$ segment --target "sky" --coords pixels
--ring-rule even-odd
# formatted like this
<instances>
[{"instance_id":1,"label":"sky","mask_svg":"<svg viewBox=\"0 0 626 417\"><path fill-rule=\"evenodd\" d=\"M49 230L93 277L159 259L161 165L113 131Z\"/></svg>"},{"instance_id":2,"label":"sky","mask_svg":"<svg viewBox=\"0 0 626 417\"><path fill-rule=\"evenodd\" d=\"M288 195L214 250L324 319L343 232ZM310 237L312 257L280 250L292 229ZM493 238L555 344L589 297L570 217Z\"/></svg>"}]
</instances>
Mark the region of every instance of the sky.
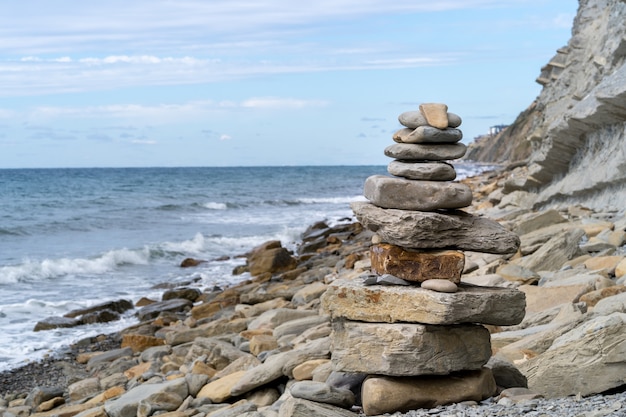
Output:
<instances>
[{"instance_id":1,"label":"sky","mask_svg":"<svg viewBox=\"0 0 626 417\"><path fill-rule=\"evenodd\" d=\"M444 103L462 119L463 142L467 144L496 124L510 124L538 95L542 87L535 82L542 68L569 39L578 2L574 0L384 0L128 0L87 1L83 0L7 0L0 2L0 168L222 166L343 165L386 165L390 160L382 152L400 126L396 116L428 102Z\"/></svg>"}]
</instances>

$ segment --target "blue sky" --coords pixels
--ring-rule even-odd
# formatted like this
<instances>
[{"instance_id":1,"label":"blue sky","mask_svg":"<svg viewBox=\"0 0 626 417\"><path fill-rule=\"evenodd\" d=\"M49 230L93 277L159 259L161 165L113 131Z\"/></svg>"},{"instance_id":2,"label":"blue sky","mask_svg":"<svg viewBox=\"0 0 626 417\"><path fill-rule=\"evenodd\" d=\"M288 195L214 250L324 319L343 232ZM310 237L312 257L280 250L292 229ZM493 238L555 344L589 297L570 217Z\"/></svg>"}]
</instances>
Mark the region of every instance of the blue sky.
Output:
<instances>
[{"instance_id":1,"label":"blue sky","mask_svg":"<svg viewBox=\"0 0 626 417\"><path fill-rule=\"evenodd\" d=\"M568 41L578 3L574 0L325 0L302 2L287 0L112 0L102 1L54 0L1 1L0 6L0 168L57 167L316 165L388 164L383 152L399 126L396 116L425 102L442 102L461 117L465 144L495 124L508 124L538 96L541 86L534 82L544 64Z\"/></svg>"}]
</instances>

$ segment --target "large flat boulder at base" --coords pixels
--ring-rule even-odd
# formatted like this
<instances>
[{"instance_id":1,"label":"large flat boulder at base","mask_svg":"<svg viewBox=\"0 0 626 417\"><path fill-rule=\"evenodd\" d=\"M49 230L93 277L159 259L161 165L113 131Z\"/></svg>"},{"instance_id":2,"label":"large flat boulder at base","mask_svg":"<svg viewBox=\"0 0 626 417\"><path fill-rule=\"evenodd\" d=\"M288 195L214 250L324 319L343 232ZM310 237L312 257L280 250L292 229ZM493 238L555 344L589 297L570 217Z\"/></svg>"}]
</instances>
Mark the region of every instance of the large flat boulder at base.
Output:
<instances>
[{"instance_id":1,"label":"large flat boulder at base","mask_svg":"<svg viewBox=\"0 0 626 417\"><path fill-rule=\"evenodd\" d=\"M438 292L412 286L397 286L365 285L362 279L351 279L338 279L331 283L321 299L322 308L334 318L341 317L358 321L392 323L401 321L410 323L441 324L478 323L496 325L517 325L523 320L525 313L525 293L512 288L484 287L460 284L456 293Z\"/></svg>"},{"instance_id":2,"label":"large flat boulder at base","mask_svg":"<svg viewBox=\"0 0 626 417\"><path fill-rule=\"evenodd\" d=\"M365 323L340 319L333 322L333 348L331 357L333 368L338 371L392 376L445 375L455 371L479 369L486 364L491 355L490 333L484 326L469 324L444 326L407 323Z\"/></svg>"},{"instance_id":3,"label":"large flat boulder at base","mask_svg":"<svg viewBox=\"0 0 626 417\"><path fill-rule=\"evenodd\" d=\"M557 338L546 352L520 365L519 369L528 378L528 388L549 398L579 395L586 396L595 394L624 385L626 380L626 314L617 312L606 316L601 316L586 322Z\"/></svg>"},{"instance_id":4,"label":"large flat boulder at base","mask_svg":"<svg viewBox=\"0 0 626 417\"><path fill-rule=\"evenodd\" d=\"M453 249L500 254L516 253L521 241L517 235L507 230L500 224L487 218L475 216L460 210L452 210L428 212L380 208L368 202L353 202L350 206L361 224L381 237L383 242L414 249Z\"/></svg>"},{"instance_id":5,"label":"large flat boulder at base","mask_svg":"<svg viewBox=\"0 0 626 417\"><path fill-rule=\"evenodd\" d=\"M379 376L370 376L364 381L362 389L363 409L366 415L380 415L388 413L405 412L422 408L433 408L438 406L466 401L480 401L495 395L497 388L491 369L483 368L475 371L467 371L444 376L393 377Z\"/></svg>"}]
</instances>

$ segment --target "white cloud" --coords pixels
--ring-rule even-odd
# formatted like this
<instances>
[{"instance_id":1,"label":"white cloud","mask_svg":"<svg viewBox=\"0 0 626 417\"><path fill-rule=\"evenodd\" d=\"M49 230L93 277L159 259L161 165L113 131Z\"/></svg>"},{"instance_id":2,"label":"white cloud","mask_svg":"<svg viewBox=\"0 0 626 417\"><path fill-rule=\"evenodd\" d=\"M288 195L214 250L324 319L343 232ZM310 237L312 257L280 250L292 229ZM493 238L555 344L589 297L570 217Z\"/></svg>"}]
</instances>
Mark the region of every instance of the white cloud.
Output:
<instances>
[{"instance_id":1,"label":"white cloud","mask_svg":"<svg viewBox=\"0 0 626 417\"><path fill-rule=\"evenodd\" d=\"M446 64L446 57L425 55L411 39L391 39L392 27L379 27L377 34L384 39L378 45L369 39L370 29L363 25L363 18L396 14L425 13L493 7L504 8L527 3L529 0L511 0L505 3L494 0L449 0L436 2L431 0L323 0L305 3L288 0L239 0L129 1L113 0L98 3L61 0L52 3L41 0L29 0L25 2L0 2L0 37L5 59L0 61L0 96L17 96L121 89L126 87L198 84L277 74L368 69L391 69ZM327 34L342 28L346 22L358 31L346 39L337 39Z\"/></svg>"},{"instance_id":2,"label":"white cloud","mask_svg":"<svg viewBox=\"0 0 626 417\"><path fill-rule=\"evenodd\" d=\"M31 123L44 123L56 120L74 119L113 120L124 122L147 121L153 124L161 124L191 120L198 120L212 113L231 111L237 111L241 109L264 110L304 109L305 108L326 106L328 102L321 100L314 100L274 97L255 97L238 102L234 101L218 102L207 100L152 105L132 104L115 104L99 106L72 107L50 106L42 106L36 107L21 115ZM17 116L17 112L0 110L0 119L6 113L6 118L13 118ZM230 139L229 135L223 135L221 139Z\"/></svg>"},{"instance_id":3,"label":"white cloud","mask_svg":"<svg viewBox=\"0 0 626 417\"><path fill-rule=\"evenodd\" d=\"M154 140L142 139L135 139L131 140L132 145L133 144L144 145L148 145L150 146L158 144L156 143L158 142Z\"/></svg>"},{"instance_id":4,"label":"white cloud","mask_svg":"<svg viewBox=\"0 0 626 417\"><path fill-rule=\"evenodd\" d=\"M322 107L327 105L327 102L319 100L306 100L289 98L271 97L256 97L245 100L241 103L241 107L248 108L271 109L299 109L307 107Z\"/></svg>"},{"instance_id":5,"label":"white cloud","mask_svg":"<svg viewBox=\"0 0 626 417\"><path fill-rule=\"evenodd\" d=\"M219 139L220 141L224 141L231 140L232 138L231 136L226 134L222 134Z\"/></svg>"}]
</instances>

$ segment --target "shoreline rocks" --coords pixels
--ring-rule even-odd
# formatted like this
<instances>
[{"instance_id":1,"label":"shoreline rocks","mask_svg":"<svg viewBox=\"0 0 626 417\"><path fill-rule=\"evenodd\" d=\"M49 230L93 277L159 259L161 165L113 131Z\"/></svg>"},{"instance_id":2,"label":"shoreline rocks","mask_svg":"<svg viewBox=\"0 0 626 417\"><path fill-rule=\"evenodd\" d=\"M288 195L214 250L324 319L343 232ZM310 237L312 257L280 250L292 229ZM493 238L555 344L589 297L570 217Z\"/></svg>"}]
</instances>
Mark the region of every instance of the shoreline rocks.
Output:
<instances>
[{"instance_id":1,"label":"shoreline rocks","mask_svg":"<svg viewBox=\"0 0 626 417\"><path fill-rule=\"evenodd\" d=\"M617 329L626 310L626 270L620 266L626 258L626 213L594 211L579 207L554 208L559 217L509 202L502 205L493 193L502 186L505 173L494 171L463 180L474 192L473 204L465 209L478 219L488 216L503 230L512 234L522 224L521 247L515 254L465 251L465 264L457 292L448 293L404 286L363 285L362 279L369 274L373 232L350 220L335 226L311 225L296 253L288 255L296 260L295 268L284 272L264 272L224 289L205 288L191 306L179 311L162 311L114 335L89 338L49 359L0 373L0 414L22 416L50 416L55 415L106 416L109 410L137 410L137 415L275 417L320 415L353 417L364 415L363 396L375 398L368 388L384 378L410 378L411 393L404 397L414 399L423 390L417 385L420 378L430 381L438 376L408 377L373 376L365 383L366 374L332 370L331 318L326 312L326 300L347 282L363 290L361 303L378 299L381 318L387 310L398 315L404 302L393 302L395 296L410 289L436 298L465 296L470 291L490 291L504 296L499 305L520 302L513 289L525 292L527 307L523 315L504 316L482 327L490 332L492 356L484 366L490 369L498 389L488 399L459 402L440 395L439 400L454 404L413 403L405 406L406 417L453 414L518 416L533 413L550 415L561 409L564 414L585 416L618 415L626 410L626 394L612 394L623 389L621 376L607 378L606 369L618 369L626 360L618 349L603 355L614 342L607 338L612 329ZM555 229L581 228L584 232L575 251L540 270L503 267L532 255L558 234ZM368 413L378 413L375 407L390 407L386 401L392 388L375 388L387 395L368 403ZM254 375L265 383L245 392L243 375ZM580 357L571 354L582 351L594 365L579 373ZM140 398L133 389L150 384L156 391ZM217 404L199 392L210 383L216 399ZM476 306L510 314L507 309L480 304ZM606 243L603 250L587 244L593 239ZM449 302L447 306L472 306L471 301ZM386 321L374 316L375 322L401 323L405 320ZM144 342L157 339L164 344L152 346ZM341 298L347 309L351 301ZM449 380L443 388L450 393ZM606 265L599 261L612 257ZM483 317L470 320L482 323Z\"/></svg>"}]
</instances>

